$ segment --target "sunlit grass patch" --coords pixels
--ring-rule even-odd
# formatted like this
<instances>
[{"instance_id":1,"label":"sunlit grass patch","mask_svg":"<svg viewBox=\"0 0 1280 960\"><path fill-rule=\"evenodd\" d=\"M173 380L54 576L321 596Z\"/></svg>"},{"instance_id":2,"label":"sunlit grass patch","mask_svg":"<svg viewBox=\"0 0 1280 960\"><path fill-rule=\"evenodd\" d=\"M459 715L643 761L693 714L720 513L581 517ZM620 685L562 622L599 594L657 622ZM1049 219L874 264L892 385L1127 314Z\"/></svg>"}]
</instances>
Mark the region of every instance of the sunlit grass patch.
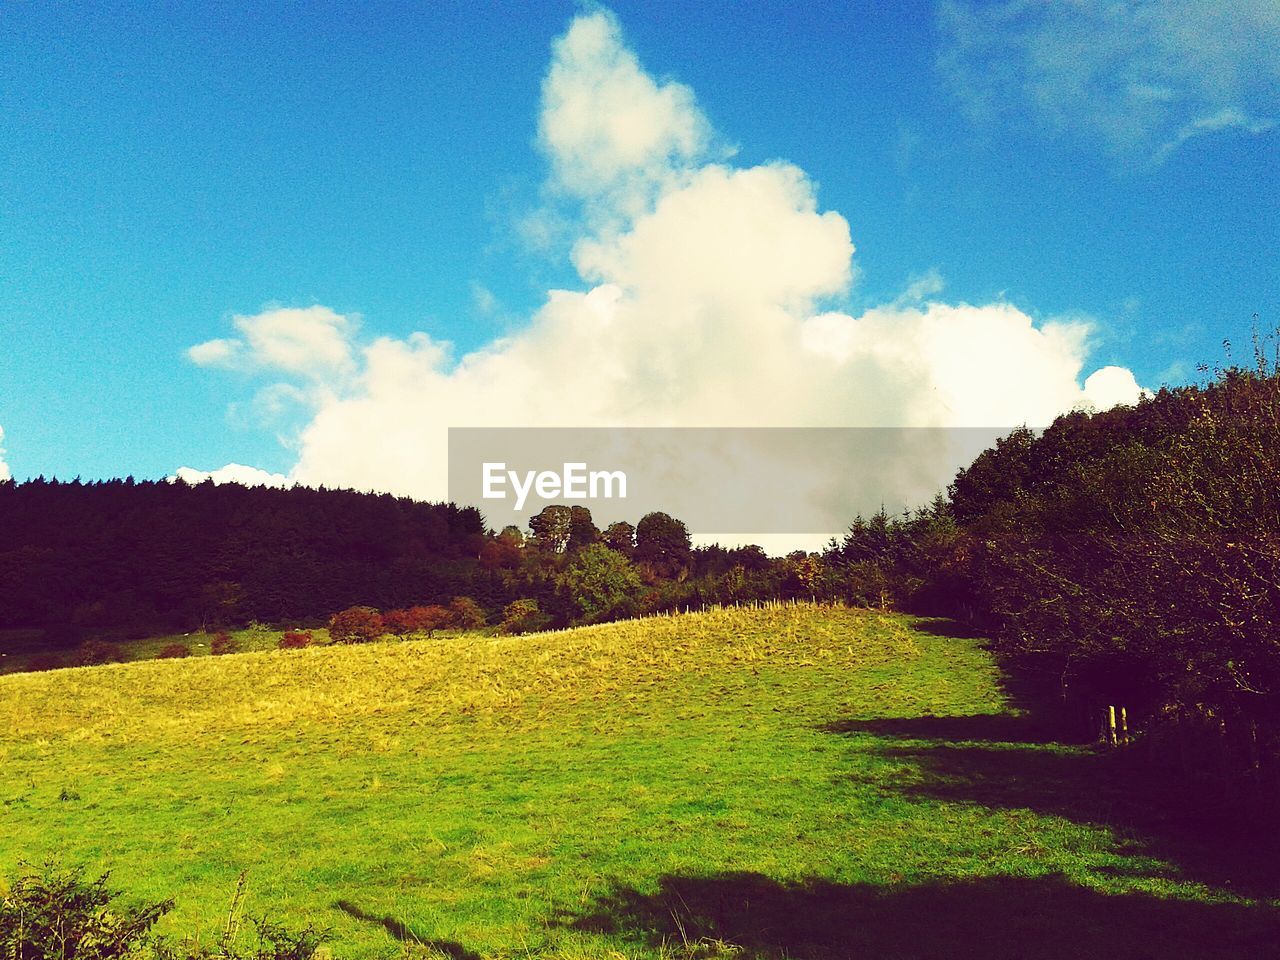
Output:
<instances>
[{"instance_id":1,"label":"sunlit grass patch","mask_svg":"<svg viewBox=\"0 0 1280 960\"><path fill-rule=\"evenodd\" d=\"M1228 917L1211 905L1241 899L1215 880L1209 862L1123 821L1131 799L1088 749L1021 740L995 665L977 640L937 637L890 613L777 605L766 609L719 610L513 638L475 636L148 662L0 678L0 865L56 852L95 868L113 868L115 884L141 897L177 897L172 929L213 928L239 871L248 870L253 898L273 914L331 929L330 947L338 958L397 957L405 947L450 956L691 956L726 950L747 957L937 956L900 938L911 928L934 950L968 890L989 929L1012 923L1037 891L1047 903L1016 922L1011 942L1027 954L1034 935L1052 939L1073 909L1084 909L1092 947L1125 950L1228 928L1219 953L1165 955L1246 956L1267 916L1242 906ZM838 911L797 919L770 932L733 905L742 893L761 896L766 917L798 907ZM1135 922L1122 921L1108 896L1130 902ZM1151 898L1196 906L1168 916Z\"/></svg>"}]
</instances>

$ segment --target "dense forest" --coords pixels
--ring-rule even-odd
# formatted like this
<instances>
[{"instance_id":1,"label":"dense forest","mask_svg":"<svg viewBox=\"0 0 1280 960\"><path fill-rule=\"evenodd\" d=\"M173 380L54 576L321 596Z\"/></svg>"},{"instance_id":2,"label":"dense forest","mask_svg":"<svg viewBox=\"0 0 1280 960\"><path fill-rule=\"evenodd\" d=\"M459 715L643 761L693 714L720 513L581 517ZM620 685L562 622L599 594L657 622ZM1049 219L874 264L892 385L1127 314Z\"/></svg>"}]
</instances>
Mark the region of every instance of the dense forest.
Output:
<instances>
[{"instance_id":1,"label":"dense forest","mask_svg":"<svg viewBox=\"0 0 1280 960\"><path fill-rule=\"evenodd\" d=\"M157 481L62 482L42 479L0 485L0 652L65 649L87 640L120 640L168 632L228 627L253 622L304 626L325 623L333 613L358 604L385 610L471 598L496 622L510 603L524 600L537 614L524 620L524 628L610 619L701 603L715 593L697 586L732 567L757 573L772 564L759 548L693 550L685 524L660 512L599 531L586 508L553 506L532 519L528 533L512 528L493 534L475 509L344 490L254 487ZM780 585L768 578L752 586L751 596L776 595Z\"/></svg>"},{"instance_id":2,"label":"dense forest","mask_svg":"<svg viewBox=\"0 0 1280 960\"><path fill-rule=\"evenodd\" d=\"M447 600L456 594L483 593L488 588L474 561L484 537L483 518L474 510L339 490L291 489L123 480L88 483L38 480L0 484L0 627L42 628L44 644L63 647L89 637L116 638L239 622L307 620L357 602L392 605L420 600Z\"/></svg>"}]
</instances>

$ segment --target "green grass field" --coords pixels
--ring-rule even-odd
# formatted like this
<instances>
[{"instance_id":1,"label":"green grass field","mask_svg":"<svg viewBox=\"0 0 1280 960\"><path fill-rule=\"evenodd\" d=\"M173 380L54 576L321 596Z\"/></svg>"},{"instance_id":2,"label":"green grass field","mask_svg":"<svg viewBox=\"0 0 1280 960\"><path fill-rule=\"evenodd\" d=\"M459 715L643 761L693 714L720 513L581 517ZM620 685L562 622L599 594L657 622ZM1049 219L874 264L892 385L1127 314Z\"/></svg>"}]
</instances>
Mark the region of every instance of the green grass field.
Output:
<instances>
[{"instance_id":1,"label":"green grass field","mask_svg":"<svg viewBox=\"0 0 1280 960\"><path fill-rule=\"evenodd\" d=\"M980 644L895 615L801 606L701 613L508 639L477 636L125 664L0 677L0 871L48 857L113 871L113 883L137 898L178 898L162 929L173 934L214 933L239 872L248 870L250 910L322 925L337 960L401 956L494 957L997 958L1280 957L1280 903L1262 865L1217 838L1190 836L1177 804L1117 759L1084 747L1044 742L1007 701L998 669Z\"/></svg>"}]
</instances>

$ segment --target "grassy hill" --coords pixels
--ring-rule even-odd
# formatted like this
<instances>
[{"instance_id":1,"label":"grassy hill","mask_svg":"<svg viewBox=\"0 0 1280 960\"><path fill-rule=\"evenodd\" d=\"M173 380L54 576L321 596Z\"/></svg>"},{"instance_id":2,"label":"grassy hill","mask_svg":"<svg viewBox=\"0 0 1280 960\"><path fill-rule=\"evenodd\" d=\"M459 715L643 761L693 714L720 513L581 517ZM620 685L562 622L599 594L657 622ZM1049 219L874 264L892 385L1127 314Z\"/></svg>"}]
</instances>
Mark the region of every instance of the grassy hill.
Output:
<instances>
[{"instance_id":1,"label":"grassy hill","mask_svg":"<svg viewBox=\"0 0 1280 960\"><path fill-rule=\"evenodd\" d=\"M1266 878L1218 840L1188 840L1174 804L1162 803L1124 766L1085 747L1043 742L1007 701L996 666L977 640L940 636L935 627L885 613L797 606L708 612L506 639L471 637L144 662L0 677L0 871L50 856L113 871L113 883L139 897L176 896L178 907L162 924L173 933L217 930L238 873L248 870L251 909L328 927L328 946L339 960L400 956L739 957L1236 957L1280 956L1280 904Z\"/></svg>"}]
</instances>

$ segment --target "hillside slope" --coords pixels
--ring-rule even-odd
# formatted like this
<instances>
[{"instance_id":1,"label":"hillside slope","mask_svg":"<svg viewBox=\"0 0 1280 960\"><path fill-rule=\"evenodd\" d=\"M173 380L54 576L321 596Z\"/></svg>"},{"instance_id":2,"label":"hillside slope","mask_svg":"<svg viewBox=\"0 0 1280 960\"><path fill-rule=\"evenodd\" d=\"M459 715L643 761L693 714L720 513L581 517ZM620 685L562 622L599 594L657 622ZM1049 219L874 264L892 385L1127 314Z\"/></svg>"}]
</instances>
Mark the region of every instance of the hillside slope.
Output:
<instances>
[{"instance_id":1,"label":"hillside slope","mask_svg":"<svg viewBox=\"0 0 1280 960\"><path fill-rule=\"evenodd\" d=\"M1276 956L1276 905L1231 892L1234 863L1210 847L1172 841L1162 819L1132 801L1132 784L1090 750L1036 741L1006 703L996 666L976 641L938 636L898 616L861 611L795 606L699 613L508 639L463 638L129 664L0 677L0 869L52 855L114 871L113 883L140 897L177 896L170 931L216 930L236 874L248 869L252 909L325 925L334 957L355 959L435 953L453 957L728 955L755 957L1069 957L1110 951L1130 956Z\"/></svg>"}]
</instances>

